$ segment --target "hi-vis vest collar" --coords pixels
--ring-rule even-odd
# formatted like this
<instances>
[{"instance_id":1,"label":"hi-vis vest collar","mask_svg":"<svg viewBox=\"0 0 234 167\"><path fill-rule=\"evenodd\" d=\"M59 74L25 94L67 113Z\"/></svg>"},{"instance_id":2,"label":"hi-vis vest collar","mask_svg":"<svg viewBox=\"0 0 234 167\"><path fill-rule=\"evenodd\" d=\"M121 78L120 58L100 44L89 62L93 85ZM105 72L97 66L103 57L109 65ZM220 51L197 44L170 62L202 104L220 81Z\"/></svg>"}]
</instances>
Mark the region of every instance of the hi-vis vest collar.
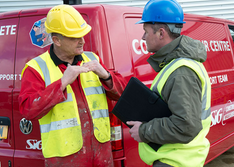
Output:
<instances>
[{"instance_id":1,"label":"hi-vis vest collar","mask_svg":"<svg viewBox=\"0 0 234 167\"><path fill-rule=\"evenodd\" d=\"M37 57L35 57L34 60L36 60L38 63L40 67L45 78L44 78L46 86L50 85L51 83L51 81L48 68L47 67L46 62L39 56ZM98 60L98 61L100 60L96 57L95 56L92 52L84 52L84 53L91 61L94 60Z\"/></svg>"},{"instance_id":2,"label":"hi-vis vest collar","mask_svg":"<svg viewBox=\"0 0 234 167\"><path fill-rule=\"evenodd\" d=\"M177 167L185 167L190 166L203 167L204 163L209 150L209 142L206 136L209 131L211 120L210 111L211 91L211 87L209 78L207 73L202 63L190 59L184 58L179 58L173 60L160 71L154 80L151 86L151 90L157 91L161 95L162 89L171 73L181 66L186 66L190 68L197 74L201 81L202 85L202 107L201 111L202 113L201 118L203 129L199 133L192 141L187 144L176 143L174 144L165 144L160 147L157 151L153 150L150 146L143 142L139 143L139 153L142 160L150 166L154 161L159 160L164 163Z\"/></svg>"},{"instance_id":3,"label":"hi-vis vest collar","mask_svg":"<svg viewBox=\"0 0 234 167\"><path fill-rule=\"evenodd\" d=\"M67 85L67 100L54 106L52 110L39 120L41 132L42 144L42 151L45 158L56 157L61 157L65 156L70 155L78 151L82 148L83 142L79 115L75 95L70 85ZM81 83L89 108L92 118L93 124L94 134L97 140L102 143L110 140L110 127L108 107L105 92L100 81L98 76L92 72L86 73L80 73L80 79ZM63 75L59 68L57 67L51 59L49 53L45 51L45 53L33 59L27 63L25 68L29 66L35 69L41 76L45 82L45 86L47 86L61 78ZM91 52L86 52L82 54L83 60L81 65L85 62L92 60L99 60L99 58ZM22 75L24 71L23 69Z\"/></svg>"}]
</instances>

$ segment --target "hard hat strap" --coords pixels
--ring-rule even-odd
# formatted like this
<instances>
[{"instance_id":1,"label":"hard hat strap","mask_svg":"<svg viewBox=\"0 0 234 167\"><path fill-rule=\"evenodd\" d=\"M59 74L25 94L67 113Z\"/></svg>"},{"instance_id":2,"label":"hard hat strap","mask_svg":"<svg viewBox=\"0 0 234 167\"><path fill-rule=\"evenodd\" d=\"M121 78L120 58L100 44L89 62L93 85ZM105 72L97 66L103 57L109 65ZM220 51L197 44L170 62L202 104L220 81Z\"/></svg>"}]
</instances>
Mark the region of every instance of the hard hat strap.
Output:
<instances>
[{"instance_id":1,"label":"hard hat strap","mask_svg":"<svg viewBox=\"0 0 234 167\"><path fill-rule=\"evenodd\" d=\"M172 33L180 34L183 26L183 24L178 24L170 23L166 23Z\"/></svg>"}]
</instances>

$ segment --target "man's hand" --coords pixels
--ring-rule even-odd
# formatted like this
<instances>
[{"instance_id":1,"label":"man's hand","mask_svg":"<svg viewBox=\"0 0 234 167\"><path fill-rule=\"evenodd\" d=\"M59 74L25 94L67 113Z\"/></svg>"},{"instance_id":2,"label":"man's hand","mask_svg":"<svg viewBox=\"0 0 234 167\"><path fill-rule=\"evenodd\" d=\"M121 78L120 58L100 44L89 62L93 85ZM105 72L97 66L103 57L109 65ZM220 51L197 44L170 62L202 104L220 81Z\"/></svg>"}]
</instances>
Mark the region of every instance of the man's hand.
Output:
<instances>
[{"instance_id":1,"label":"man's hand","mask_svg":"<svg viewBox=\"0 0 234 167\"><path fill-rule=\"evenodd\" d=\"M128 126L129 125L130 125L134 126L129 130L129 132L132 138L135 138L133 139L139 142L142 142L141 138L140 140L139 132L139 128L142 123L143 122L135 121L127 121Z\"/></svg>"},{"instance_id":2,"label":"man's hand","mask_svg":"<svg viewBox=\"0 0 234 167\"><path fill-rule=\"evenodd\" d=\"M91 71L87 68L82 66L71 66L69 63L67 67L67 68L64 72L62 79L61 77L62 86L62 90L64 90L68 84L69 84L73 83L76 78L77 78L80 73L85 73L89 71Z\"/></svg>"},{"instance_id":3,"label":"man's hand","mask_svg":"<svg viewBox=\"0 0 234 167\"><path fill-rule=\"evenodd\" d=\"M82 65L84 66L81 66L89 69L89 71L93 71L95 74L99 76L99 78L106 79L108 78L110 74L105 70L97 60L93 60L93 61L88 62Z\"/></svg>"}]
</instances>

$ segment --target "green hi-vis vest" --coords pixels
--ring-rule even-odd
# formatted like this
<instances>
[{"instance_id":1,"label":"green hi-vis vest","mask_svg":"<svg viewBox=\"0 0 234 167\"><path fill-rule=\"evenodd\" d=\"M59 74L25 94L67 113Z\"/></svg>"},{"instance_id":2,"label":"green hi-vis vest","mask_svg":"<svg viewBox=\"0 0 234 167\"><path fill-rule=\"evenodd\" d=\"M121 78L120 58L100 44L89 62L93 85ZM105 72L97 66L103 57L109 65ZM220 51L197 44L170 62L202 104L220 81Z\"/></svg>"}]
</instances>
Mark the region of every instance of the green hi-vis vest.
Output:
<instances>
[{"instance_id":1,"label":"green hi-vis vest","mask_svg":"<svg viewBox=\"0 0 234 167\"><path fill-rule=\"evenodd\" d=\"M203 167L206 157L208 153L210 144L206 136L208 133L210 127L211 119L210 109L211 101L211 87L208 75L202 63L190 59L184 58L179 58L175 59L163 68L158 74L154 80L151 86L151 90L155 88L158 88L153 90L157 90L160 95L163 88L170 74L178 68L182 66L186 66L194 70L200 79L202 84L202 98L201 96L202 104L202 110L201 117L203 129L199 133L192 141L187 144L175 143L177 144L165 144L160 147L157 152L153 150L150 146L145 143L139 143L139 153L142 160L150 166L154 161L159 160L164 163L168 164L175 167Z\"/></svg>"},{"instance_id":2,"label":"green hi-vis vest","mask_svg":"<svg viewBox=\"0 0 234 167\"><path fill-rule=\"evenodd\" d=\"M42 147L42 151L45 158L56 157L62 157L70 155L77 152L81 149L83 145L83 141L81 128L81 124L79 116L77 104L76 100L75 95L70 85L66 86L67 92L67 100L56 105L43 117L39 121L41 133ZM106 142L110 140L110 125L108 107L105 91L100 81L98 76L92 72L82 73L81 72L80 77L81 85L85 95L92 117L93 124L94 134L97 140L102 143ZM56 66L50 57L49 53L45 51L45 53L29 61L26 65L22 72L23 76L24 69L29 66L35 69L41 76L45 82L45 86L47 86L61 78L63 75L58 66ZM91 52L84 52L82 55L83 59L82 64L91 60L99 60L98 56Z\"/></svg>"}]
</instances>

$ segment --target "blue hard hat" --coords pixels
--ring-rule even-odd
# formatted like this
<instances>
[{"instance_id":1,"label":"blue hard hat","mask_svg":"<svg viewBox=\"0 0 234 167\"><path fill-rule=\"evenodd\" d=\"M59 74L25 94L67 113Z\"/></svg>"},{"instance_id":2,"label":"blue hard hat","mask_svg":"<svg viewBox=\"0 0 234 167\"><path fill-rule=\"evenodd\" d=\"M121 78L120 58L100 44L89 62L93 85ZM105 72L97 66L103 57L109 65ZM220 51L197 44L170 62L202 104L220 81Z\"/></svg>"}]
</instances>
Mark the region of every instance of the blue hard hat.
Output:
<instances>
[{"instance_id":1,"label":"blue hard hat","mask_svg":"<svg viewBox=\"0 0 234 167\"><path fill-rule=\"evenodd\" d=\"M36 22L35 21L34 26L36 26L40 28L41 26L41 20L40 20Z\"/></svg>"},{"instance_id":2,"label":"blue hard hat","mask_svg":"<svg viewBox=\"0 0 234 167\"><path fill-rule=\"evenodd\" d=\"M183 21L184 17L184 16L182 8L179 3L175 0L150 0L145 6L143 11L142 18L141 20L136 23L137 24L145 23L149 22L153 23L157 22L162 23L170 23L181 24L186 23Z\"/></svg>"}]
</instances>

